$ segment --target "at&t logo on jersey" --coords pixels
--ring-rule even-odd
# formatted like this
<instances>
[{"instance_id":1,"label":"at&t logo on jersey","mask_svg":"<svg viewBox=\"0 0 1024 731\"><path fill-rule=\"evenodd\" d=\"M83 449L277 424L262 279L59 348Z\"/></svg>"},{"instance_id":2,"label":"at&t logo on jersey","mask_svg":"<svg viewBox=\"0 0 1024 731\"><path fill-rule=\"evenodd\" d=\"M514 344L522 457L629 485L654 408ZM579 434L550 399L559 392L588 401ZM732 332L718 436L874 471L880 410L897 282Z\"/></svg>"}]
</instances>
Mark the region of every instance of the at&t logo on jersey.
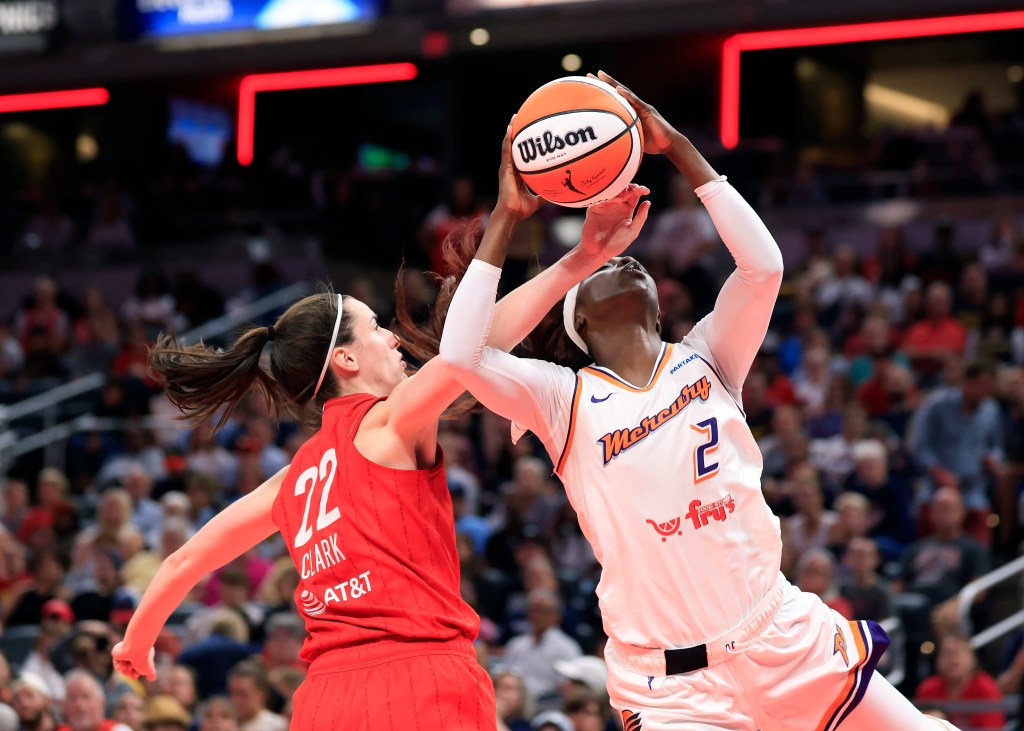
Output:
<instances>
[{"instance_id":1,"label":"at&t logo on jersey","mask_svg":"<svg viewBox=\"0 0 1024 731\"><path fill-rule=\"evenodd\" d=\"M726 520L729 514L733 513L735 509L735 500L731 494L712 503L704 504L699 500L692 500L689 511L684 517L692 522L694 528L699 529L707 525L711 518L720 522Z\"/></svg>"},{"instance_id":2,"label":"at&t logo on jersey","mask_svg":"<svg viewBox=\"0 0 1024 731\"><path fill-rule=\"evenodd\" d=\"M615 430L599 438L598 443L603 445L603 464L606 465L624 451L634 446L680 413L695 399L706 401L710 395L711 384L706 376L702 376L699 380L682 388L678 397L666 408L654 415L642 418L639 426Z\"/></svg>"},{"instance_id":3,"label":"at&t logo on jersey","mask_svg":"<svg viewBox=\"0 0 1024 731\"><path fill-rule=\"evenodd\" d=\"M308 590L303 590L300 596L302 607L306 614L310 616L316 616L325 612L328 607L316 597Z\"/></svg>"},{"instance_id":4,"label":"at&t logo on jersey","mask_svg":"<svg viewBox=\"0 0 1024 731\"><path fill-rule=\"evenodd\" d=\"M300 599L303 609L307 615L312 616L323 614L331 603L341 603L359 599L373 589L370 580L370 571L364 571L356 577L338 583L324 592L324 596L322 600L305 588L300 595Z\"/></svg>"}]
</instances>

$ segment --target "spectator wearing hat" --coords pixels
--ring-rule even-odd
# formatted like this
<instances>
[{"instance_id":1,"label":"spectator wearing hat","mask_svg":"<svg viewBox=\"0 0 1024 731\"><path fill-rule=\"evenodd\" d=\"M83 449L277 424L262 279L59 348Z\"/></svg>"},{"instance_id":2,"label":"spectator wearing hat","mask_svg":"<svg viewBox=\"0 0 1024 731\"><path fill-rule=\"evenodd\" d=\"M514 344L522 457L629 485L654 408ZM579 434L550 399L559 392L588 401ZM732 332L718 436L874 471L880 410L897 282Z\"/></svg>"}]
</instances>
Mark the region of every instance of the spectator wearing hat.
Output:
<instances>
[{"instance_id":1,"label":"spectator wearing hat","mask_svg":"<svg viewBox=\"0 0 1024 731\"><path fill-rule=\"evenodd\" d=\"M560 629L562 613L562 603L556 592L542 588L533 590L527 597L527 617L530 627L529 631L510 640L506 647L505 662L522 673L527 687L532 696L540 701L546 696L556 692L560 678L553 668L553 663L560 660L570 660L583 654L578 643Z\"/></svg>"},{"instance_id":2,"label":"spectator wearing hat","mask_svg":"<svg viewBox=\"0 0 1024 731\"><path fill-rule=\"evenodd\" d=\"M237 711L229 700L222 696L214 696L201 705L196 715L199 723L199 731L239 731L239 719Z\"/></svg>"},{"instance_id":3,"label":"spectator wearing hat","mask_svg":"<svg viewBox=\"0 0 1024 731\"><path fill-rule=\"evenodd\" d=\"M122 630L125 628L133 615L138 605L138 598L132 591L122 587L116 590L111 596L110 611L108 618L109 623L117 629Z\"/></svg>"},{"instance_id":4,"label":"spectator wearing hat","mask_svg":"<svg viewBox=\"0 0 1024 731\"><path fill-rule=\"evenodd\" d=\"M240 731L286 731L288 726L287 719L270 711L267 707L271 697L271 687L266 674L257 661L246 660L237 664L228 674L228 685L230 698L239 715L240 721Z\"/></svg>"},{"instance_id":5,"label":"spectator wearing hat","mask_svg":"<svg viewBox=\"0 0 1024 731\"><path fill-rule=\"evenodd\" d=\"M143 731L188 731L192 722L192 717L179 701L173 697L165 695L157 695L147 700L141 724Z\"/></svg>"},{"instance_id":6,"label":"spectator wearing hat","mask_svg":"<svg viewBox=\"0 0 1024 731\"><path fill-rule=\"evenodd\" d=\"M77 669L68 673L66 680L66 697L63 703L64 724L58 727L57 731L131 731L130 726L105 718L105 693L99 681L91 674L85 670Z\"/></svg>"},{"instance_id":7,"label":"spectator wearing hat","mask_svg":"<svg viewBox=\"0 0 1024 731\"><path fill-rule=\"evenodd\" d=\"M59 640L69 631L75 620L75 616L70 606L60 599L51 599L43 605L39 633L36 639L35 647L26 658L22 666L22 671L39 678L47 685L49 697L59 702L65 700L65 680L51 660L51 652L56 646Z\"/></svg>"},{"instance_id":8,"label":"spectator wearing hat","mask_svg":"<svg viewBox=\"0 0 1024 731\"><path fill-rule=\"evenodd\" d=\"M12 683L12 695L11 704L19 718L21 731L55 731L57 724L53 710L53 706L49 688L45 681L38 676L31 673L22 672L20 676Z\"/></svg>"},{"instance_id":9,"label":"spectator wearing hat","mask_svg":"<svg viewBox=\"0 0 1024 731\"><path fill-rule=\"evenodd\" d=\"M535 731L575 731L572 720L565 714L559 711L549 710L541 713L534 717L531 722L531 728Z\"/></svg>"},{"instance_id":10,"label":"spectator wearing hat","mask_svg":"<svg viewBox=\"0 0 1024 731\"><path fill-rule=\"evenodd\" d=\"M605 696L608 673L606 664L604 660L595 656L582 656L571 659L553 662L553 668L564 680L559 687L560 691L565 695L580 687L585 688L600 697Z\"/></svg>"}]
</instances>

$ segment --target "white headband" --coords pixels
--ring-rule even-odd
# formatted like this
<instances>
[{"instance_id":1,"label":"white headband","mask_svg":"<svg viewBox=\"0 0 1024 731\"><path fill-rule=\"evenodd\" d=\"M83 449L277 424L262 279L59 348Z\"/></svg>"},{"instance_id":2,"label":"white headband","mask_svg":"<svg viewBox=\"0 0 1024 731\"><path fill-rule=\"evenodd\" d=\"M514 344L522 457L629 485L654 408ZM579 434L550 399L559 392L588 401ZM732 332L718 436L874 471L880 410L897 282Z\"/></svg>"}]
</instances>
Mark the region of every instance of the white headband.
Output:
<instances>
[{"instance_id":1,"label":"white headband","mask_svg":"<svg viewBox=\"0 0 1024 731\"><path fill-rule=\"evenodd\" d=\"M320 375L313 393L313 397L316 396L323 382L330 363L343 314L343 297L340 293L337 295L338 305L338 311L326 358Z\"/></svg>"},{"instance_id":2,"label":"white headband","mask_svg":"<svg viewBox=\"0 0 1024 731\"><path fill-rule=\"evenodd\" d=\"M580 285L581 284L577 284L566 294L563 307L563 319L564 327L571 341L585 353L589 355L589 350L586 344L575 328L574 321L576 302Z\"/></svg>"}]
</instances>

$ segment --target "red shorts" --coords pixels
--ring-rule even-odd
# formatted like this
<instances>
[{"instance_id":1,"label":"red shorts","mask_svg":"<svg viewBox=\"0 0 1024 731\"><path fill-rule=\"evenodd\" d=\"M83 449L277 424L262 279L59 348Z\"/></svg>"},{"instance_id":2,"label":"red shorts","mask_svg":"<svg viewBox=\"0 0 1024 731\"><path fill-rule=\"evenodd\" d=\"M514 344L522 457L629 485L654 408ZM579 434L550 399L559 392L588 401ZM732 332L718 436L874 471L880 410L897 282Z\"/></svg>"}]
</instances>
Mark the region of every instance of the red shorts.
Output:
<instances>
[{"instance_id":1,"label":"red shorts","mask_svg":"<svg viewBox=\"0 0 1024 731\"><path fill-rule=\"evenodd\" d=\"M364 648L337 651L313 660L307 678L293 695L293 711L290 731L360 731L367 728L376 731L475 731L496 729L496 710L492 681L477 661L471 642L464 640L446 642L377 642Z\"/></svg>"}]
</instances>

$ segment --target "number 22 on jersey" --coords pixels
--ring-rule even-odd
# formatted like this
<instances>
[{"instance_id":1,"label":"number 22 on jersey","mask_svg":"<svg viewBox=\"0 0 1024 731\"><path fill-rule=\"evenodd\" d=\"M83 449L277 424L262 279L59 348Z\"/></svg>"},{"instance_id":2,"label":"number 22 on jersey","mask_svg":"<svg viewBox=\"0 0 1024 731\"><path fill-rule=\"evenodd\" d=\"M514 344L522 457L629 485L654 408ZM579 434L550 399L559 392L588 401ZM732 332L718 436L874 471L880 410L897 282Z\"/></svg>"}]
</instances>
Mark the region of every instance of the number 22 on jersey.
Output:
<instances>
[{"instance_id":1,"label":"number 22 on jersey","mask_svg":"<svg viewBox=\"0 0 1024 731\"><path fill-rule=\"evenodd\" d=\"M316 531L322 530L340 519L340 510L336 505L328 510L331 489L337 470L337 458L335 449L331 448L325 452L318 467L314 466L307 469L300 474L295 484L294 495L298 497L305 495L305 507L300 528L294 539L294 548L300 548L308 543L314 535L314 528L309 524L311 503L317 487L320 487L319 509L316 521Z\"/></svg>"}]
</instances>

